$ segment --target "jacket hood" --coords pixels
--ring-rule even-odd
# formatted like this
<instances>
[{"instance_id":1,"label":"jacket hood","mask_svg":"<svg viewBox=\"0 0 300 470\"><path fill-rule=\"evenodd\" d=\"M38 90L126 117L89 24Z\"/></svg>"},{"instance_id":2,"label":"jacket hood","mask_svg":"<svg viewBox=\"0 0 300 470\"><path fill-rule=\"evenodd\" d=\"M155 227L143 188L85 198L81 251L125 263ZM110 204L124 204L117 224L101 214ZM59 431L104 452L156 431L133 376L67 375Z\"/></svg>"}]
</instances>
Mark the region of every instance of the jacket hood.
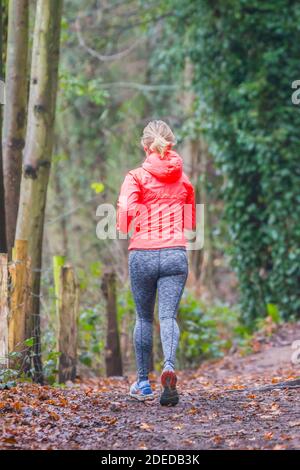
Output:
<instances>
[{"instance_id":1,"label":"jacket hood","mask_svg":"<svg viewBox=\"0 0 300 470\"><path fill-rule=\"evenodd\" d=\"M177 181L182 176L183 168L183 163L182 159L175 151L171 150L167 154L163 159L158 153L153 153L148 155L142 166L146 170L154 176L159 180L163 182L169 183L173 183Z\"/></svg>"}]
</instances>

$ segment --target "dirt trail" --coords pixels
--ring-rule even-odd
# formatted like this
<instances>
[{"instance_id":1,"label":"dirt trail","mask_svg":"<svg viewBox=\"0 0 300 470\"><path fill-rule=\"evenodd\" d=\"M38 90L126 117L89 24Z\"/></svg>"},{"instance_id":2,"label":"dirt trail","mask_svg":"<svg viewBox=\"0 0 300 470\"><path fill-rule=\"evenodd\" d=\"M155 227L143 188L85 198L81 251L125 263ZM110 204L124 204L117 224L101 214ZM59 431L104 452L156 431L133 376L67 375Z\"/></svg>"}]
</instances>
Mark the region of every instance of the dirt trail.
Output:
<instances>
[{"instance_id":1,"label":"dirt trail","mask_svg":"<svg viewBox=\"0 0 300 470\"><path fill-rule=\"evenodd\" d=\"M268 341L258 338L256 348L259 352L243 358L236 353L214 363L205 363L195 372L184 371L179 374L180 404L174 408L162 408L157 401L145 404L131 400L127 395L130 379L112 379L90 380L69 388L61 389L24 384L12 389L0 392L0 448L11 449L166 449L291 449L300 448L300 408L299 381L294 382L295 386L278 388L278 384L283 381L296 379L300 376L299 367L291 362L293 340L300 340L300 324L281 327ZM263 385L270 385L271 390L264 390Z\"/></svg>"}]
</instances>

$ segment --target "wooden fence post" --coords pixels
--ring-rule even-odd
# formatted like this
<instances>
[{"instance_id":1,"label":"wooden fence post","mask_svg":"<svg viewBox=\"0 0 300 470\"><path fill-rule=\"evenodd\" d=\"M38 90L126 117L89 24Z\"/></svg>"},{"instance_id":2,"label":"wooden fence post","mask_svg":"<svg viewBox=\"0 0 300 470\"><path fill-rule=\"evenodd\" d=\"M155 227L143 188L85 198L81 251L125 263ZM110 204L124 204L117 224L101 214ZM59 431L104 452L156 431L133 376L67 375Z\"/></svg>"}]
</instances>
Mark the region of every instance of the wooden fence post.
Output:
<instances>
[{"instance_id":1,"label":"wooden fence post","mask_svg":"<svg viewBox=\"0 0 300 470\"><path fill-rule=\"evenodd\" d=\"M8 258L7 254L0 254L0 368L6 368L8 365L8 315L9 311L8 306Z\"/></svg>"},{"instance_id":2,"label":"wooden fence post","mask_svg":"<svg viewBox=\"0 0 300 470\"><path fill-rule=\"evenodd\" d=\"M114 271L110 270L106 270L104 273L101 287L105 300L106 298L107 322L107 326L106 349L105 353L106 369L107 376L120 376L123 374L122 365L122 361L118 328L117 319L117 310L116 287L116 276Z\"/></svg>"},{"instance_id":3,"label":"wooden fence post","mask_svg":"<svg viewBox=\"0 0 300 470\"><path fill-rule=\"evenodd\" d=\"M59 358L58 379L61 384L69 380L75 380L76 374L77 348L77 332L78 310L78 287L75 276L74 270L71 266L65 265L60 268L58 306L58 351L60 354Z\"/></svg>"},{"instance_id":4,"label":"wooden fence post","mask_svg":"<svg viewBox=\"0 0 300 470\"><path fill-rule=\"evenodd\" d=\"M65 262L65 256L61 256L57 255L53 257L53 271L54 285L54 289L56 300L55 300L57 316L59 315L59 307L60 287L60 282L61 268L64 266Z\"/></svg>"},{"instance_id":5,"label":"wooden fence post","mask_svg":"<svg viewBox=\"0 0 300 470\"><path fill-rule=\"evenodd\" d=\"M24 285L25 293L24 306L25 328L25 341L31 338L32 342L32 346L24 346L22 355L23 359L22 364L22 370L28 373L34 366L34 362L35 358L34 354L35 348L35 343L41 340L40 336L36 336L35 328L35 324L33 314L33 307L32 284L32 272L31 259L29 256L26 260L25 268L26 270L25 287Z\"/></svg>"},{"instance_id":6,"label":"wooden fence post","mask_svg":"<svg viewBox=\"0 0 300 470\"><path fill-rule=\"evenodd\" d=\"M31 279L30 270L30 261L27 256L28 250L28 242L25 240L16 240L12 255L12 263L9 268L11 282L10 291L10 309L8 325L8 345L9 353L16 352L21 353L21 360L12 359L12 365L15 367L17 363L22 369L26 368L24 358L28 351L25 342L28 337L31 321L31 288L30 283Z\"/></svg>"}]
</instances>

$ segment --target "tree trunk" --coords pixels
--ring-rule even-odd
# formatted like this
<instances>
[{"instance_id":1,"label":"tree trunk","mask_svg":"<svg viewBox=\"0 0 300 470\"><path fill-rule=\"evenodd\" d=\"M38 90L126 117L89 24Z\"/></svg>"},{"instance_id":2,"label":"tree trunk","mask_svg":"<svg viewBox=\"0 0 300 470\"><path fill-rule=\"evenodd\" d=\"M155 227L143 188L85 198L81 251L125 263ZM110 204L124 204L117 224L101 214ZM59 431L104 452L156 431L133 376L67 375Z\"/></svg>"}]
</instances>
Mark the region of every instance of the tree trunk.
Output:
<instances>
[{"instance_id":1,"label":"tree trunk","mask_svg":"<svg viewBox=\"0 0 300 470\"><path fill-rule=\"evenodd\" d=\"M6 224L6 231L7 247L9 255L14 244L19 200L22 166L22 153L25 141L24 142L26 124L27 90L28 76L27 78L28 48L28 0L10 0L9 5L8 28L6 75L6 104L4 110L3 135L3 167L5 192Z\"/></svg>"},{"instance_id":2,"label":"tree trunk","mask_svg":"<svg viewBox=\"0 0 300 470\"><path fill-rule=\"evenodd\" d=\"M7 250L6 236L5 221L5 204L4 185L3 172L2 149L2 104L0 104L0 252L5 253ZM3 52L2 42L3 34L3 5L1 0L0 1L0 79L3 79L3 66L2 62Z\"/></svg>"},{"instance_id":3,"label":"tree trunk","mask_svg":"<svg viewBox=\"0 0 300 470\"><path fill-rule=\"evenodd\" d=\"M120 376L123 374L119 335L118 329L117 318L116 286L116 279L115 272L108 270L104 274L102 284L102 291L106 300L107 308L107 330L106 353L105 357L106 365L106 370L107 376Z\"/></svg>"},{"instance_id":4,"label":"tree trunk","mask_svg":"<svg viewBox=\"0 0 300 470\"><path fill-rule=\"evenodd\" d=\"M200 250L195 250L190 253L190 264L193 275L193 283L198 287L205 285L210 298L214 295L215 289L214 283L213 256L213 246L212 246L210 221L208 208L207 185L208 162L209 158L207 145L200 133L196 138L187 138L182 149L182 154L189 176L195 187L195 192L196 202L204 204L205 232L205 246ZM194 67L189 58L187 58L185 64L184 77L185 91L182 96L182 102L185 113L188 117L193 116L193 106L195 99L195 94L192 88L194 71Z\"/></svg>"},{"instance_id":5,"label":"tree trunk","mask_svg":"<svg viewBox=\"0 0 300 470\"><path fill-rule=\"evenodd\" d=\"M199 154L200 160L200 172L202 176L201 185L199 191L199 198L202 204L204 204L204 214L205 222L204 226L205 242L204 251L203 249L202 268L200 273L199 271L200 279L200 285L203 285L207 288L208 300L212 300L216 294L216 288L214 278L214 255L212 239L212 227L209 206L209 196L207 193L208 165L209 161L209 156L207 144L202 140Z\"/></svg>"},{"instance_id":6,"label":"tree trunk","mask_svg":"<svg viewBox=\"0 0 300 470\"><path fill-rule=\"evenodd\" d=\"M53 142L54 123L59 55L59 46L62 0L37 0L34 35L33 41L27 129L24 153L24 169L22 177L19 209L17 221L16 238L28 240L29 244L29 254L32 261L33 313L34 323L32 335L35 339L34 346L34 354L35 380L42 382L42 371L40 341L40 322L39 307L43 233L46 196L50 170Z\"/></svg>"},{"instance_id":7,"label":"tree trunk","mask_svg":"<svg viewBox=\"0 0 300 470\"><path fill-rule=\"evenodd\" d=\"M199 189L198 191L200 173L199 162L200 137L193 137L187 136L182 147L181 153L183 158L186 170L191 180L195 187L195 192L196 202L199 202ZM193 89L194 66L190 59L187 57L185 61L184 76L184 92L182 95L182 106L188 119L190 119L193 114L193 106L196 98ZM192 279L193 285L199 281L202 266L203 256L203 249L199 250L195 250L190 253L190 265L193 278Z\"/></svg>"}]
</instances>

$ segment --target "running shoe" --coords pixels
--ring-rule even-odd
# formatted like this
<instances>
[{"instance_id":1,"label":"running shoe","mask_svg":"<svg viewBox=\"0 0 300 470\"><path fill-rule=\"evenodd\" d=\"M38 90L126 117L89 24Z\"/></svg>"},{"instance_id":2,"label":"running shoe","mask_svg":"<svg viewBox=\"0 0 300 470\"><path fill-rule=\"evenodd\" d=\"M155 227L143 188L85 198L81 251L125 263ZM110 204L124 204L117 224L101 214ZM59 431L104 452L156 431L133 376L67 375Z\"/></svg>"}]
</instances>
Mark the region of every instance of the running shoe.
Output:
<instances>
[{"instance_id":1,"label":"running shoe","mask_svg":"<svg viewBox=\"0 0 300 470\"><path fill-rule=\"evenodd\" d=\"M163 406L174 406L178 404L179 400L179 396L176 387L177 377L174 371L175 370L167 369L162 372L161 378L161 384L163 390L160 399L160 404Z\"/></svg>"},{"instance_id":2,"label":"running shoe","mask_svg":"<svg viewBox=\"0 0 300 470\"><path fill-rule=\"evenodd\" d=\"M140 401L153 400L154 398L154 394L151 388L151 386L149 380L144 380L146 381L136 382L130 387L130 396Z\"/></svg>"}]
</instances>

